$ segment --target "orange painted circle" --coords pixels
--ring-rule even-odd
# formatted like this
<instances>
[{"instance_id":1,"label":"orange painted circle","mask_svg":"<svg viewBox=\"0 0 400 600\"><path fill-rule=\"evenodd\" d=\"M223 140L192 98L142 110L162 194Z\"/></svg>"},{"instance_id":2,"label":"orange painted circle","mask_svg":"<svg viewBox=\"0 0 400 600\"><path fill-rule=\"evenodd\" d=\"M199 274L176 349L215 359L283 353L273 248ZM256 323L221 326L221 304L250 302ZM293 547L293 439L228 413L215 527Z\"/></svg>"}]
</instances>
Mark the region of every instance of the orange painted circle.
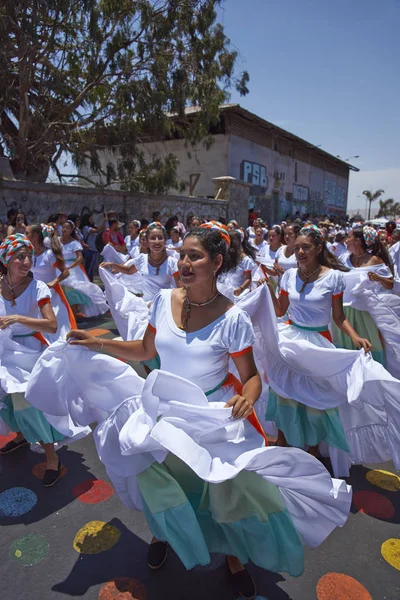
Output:
<instances>
[{"instance_id":1,"label":"orange painted circle","mask_svg":"<svg viewBox=\"0 0 400 600\"><path fill-rule=\"evenodd\" d=\"M381 494L379 493L367 491L358 491L353 494L353 505L358 511L373 517L380 519L391 519L395 513L395 509L391 501Z\"/></svg>"},{"instance_id":2,"label":"orange painted circle","mask_svg":"<svg viewBox=\"0 0 400 600\"><path fill-rule=\"evenodd\" d=\"M109 499L113 495L114 491L111 485L102 480L92 479L83 482L74 487L71 493L82 502L89 504L95 504L103 502Z\"/></svg>"},{"instance_id":3,"label":"orange painted circle","mask_svg":"<svg viewBox=\"0 0 400 600\"><path fill-rule=\"evenodd\" d=\"M15 438L17 434L13 432L10 432L10 433L4 436L0 436L0 448L1 448L11 441Z\"/></svg>"},{"instance_id":4,"label":"orange painted circle","mask_svg":"<svg viewBox=\"0 0 400 600\"><path fill-rule=\"evenodd\" d=\"M372 600L371 596L364 586L361 585L356 579L344 574L331 572L321 577L317 584L316 591L318 600Z\"/></svg>"},{"instance_id":5,"label":"orange painted circle","mask_svg":"<svg viewBox=\"0 0 400 600\"><path fill-rule=\"evenodd\" d=\"M43 480L46 468L46 462L42 462L35 465L32 470L32 474L37 478L41 480ZM60 474L60 478L64 477L67 472L67 470L64 465L62 465Z\"/></svg>"},{"instance_id":6,"label":"orange painted circle","mask_svg":"<svg viewBox=\"0 0 400 600\"><path fill-rule=\"evenodd\" d=\"M99 591L98 600L146 600L147 596L145 586L137 580L126 577L119 577L103 585Z\"/></svg>"}]
</instances>

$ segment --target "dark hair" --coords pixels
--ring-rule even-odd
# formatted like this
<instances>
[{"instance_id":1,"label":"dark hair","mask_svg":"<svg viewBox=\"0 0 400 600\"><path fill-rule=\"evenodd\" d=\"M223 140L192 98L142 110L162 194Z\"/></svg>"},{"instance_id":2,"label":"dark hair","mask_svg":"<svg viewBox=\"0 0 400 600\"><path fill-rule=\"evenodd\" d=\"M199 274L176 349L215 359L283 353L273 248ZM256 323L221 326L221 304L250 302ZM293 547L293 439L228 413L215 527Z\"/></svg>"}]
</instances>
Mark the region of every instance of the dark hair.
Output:
<instances>
[{"instance_id":1,"label":"dark hair","mask_svg":"<svg viewBox=\"0 0 400 600\"><path fill-rule=\"evenodd\" d=\"M65 223L65 225L69 225L72 229L71 233L71 237L76 240L78 240L77 232L76 231L75 224L67 220Z\"/></svg>"},{"instance_id":2,"label":"dark hair","mask_svg":"<svg viewBox=\"0 0 400 600\"><path fill-rule=\"evenodd\" d=\"M311 230L301 235L311 239L316 247L321 246L322 250L318 256L319 264L327 267L331 269L340 271L344 272L348 272L350 269L341 263L338 258L328 250L325 240L315 231ZM299 235L296 237L300 237Z\"/></svg>"},{"instance_id":3,"label":"dark hair","mask_svg":"<svg viewBox=\"0 0 400 600\"><path fill-rule=\"evenodd\" d=\"M201 227L197 227L186 234L185 239L192 237L196 237L199 241L212 260L221 255L223 260L221 266L216 274L217 278L223 274L235 268L239 264L241 251L239 247L232 242L230 248L228 248L226 243L223 239L218 231ZM231 233L229 237L233 237Z\"/></svg>"},{"instance_id":4,"label":"dark hair","mask_svg":"<svg viewBox=\"0 0 400 600\"><path fill-rule=\"evenodd\" d=\"M176 225L179 221L177 216L173 216L169 218L168 219L165 225L165 228L169 236L171 228ZM174 222L176 221L177 223Z\"/></svg>"},{"instance_id":5,"label":"dark hair","mask_svg":"<svg viewBox=\"0 0 400 600\"><path fill-rule=\"evenodd\" d=\"M119 220L117 218L111 217L113 218L108 219L108 224L110 229L111 225L112 225L116 223L119 223Z\"/></svg>"},{"instance_id":6,"label":"dark hair","mask_svg":"<svg viewBox=\"0 0 400 600\"><path fill-rule=\"evenodd\" d=\"M15 226L16 222L16 218L19 211L14 208L7 210L7 218L11 226Z\"/></svg>"},{"instance_id":7,"label":"dark hair","mask_svg":"<svg viewBox=\"0 0 400 600\"><path fill-rule=\"evenodd\" d=\"M70 221L71 221L76 225L77 218L78 219L80 219L80 216L77 214L73 213L73 214L68 215L67 220Z\"/></svg>"},{"instance_id":8,"label":"dark hair","mask_svg":"<svg viewBox=\"0 0 400 600\"><path fill-rule=\"evenodd\" d=\"M232 231L229 233L231 240L231 245L237 246L240 253L243 251L244 253L255 261L257 253L256 248L249 243L244 237L243 240L241 234L237 231Z\"/></svg>"},{"instance_id":9,"label":"dark hair","mask_svg":"<svg viewBox=\"0 0 400 600\"><path fill-rule=\"evenodd\" d=\"M286 231L289 227L293 229L293 231L296 235L297 236L302 228L302 225L298 224L300 223L292 222L291 222L287 224L284 231L285 231L286 234Z\"/></svg>"},{"instance_id":10,"label":"dark hair","mask_svg":"<svg viewBox=\"0 0 400 600\"><path fill-rule=\"evenodd\" d=\"M17 212L16 219L16 224L18 220L18 215L23 215L24 219L23 217L23 222L27 227L28 223L25 213L21 210Z\"/></svg>"},{"instance_id":11,"label":"dark hair","mask_svg":"<svg viewBox=\"0 0 400 600\"><path fill-rule=\"evenodd\" d=\"M338 243L339 243L347 237L345 232L341 231L340 231L336 233L335 237L335 241Z\"/></svg>"},{"instance_id":12,"label":"dark hair","mask_svg":"<svg viewBox=\"0 0 400 600\"><path fill-rule=\"evenodd\" d=\"M154 229L158 229L159 230L163 233L164 239L165 241L167 238L167 234L165 228L161 225L152 224L151 226L147 227L147 229L146 231L149 236L150 232L154 230Z\"/></svg>"},{"instance_id":13,"label":"dark hair","mask_svg":"<svg viewBox=\"0 0 400 600\"><path fill-rule=\"evenodd\" d=\"M278 234L280 241L281 244L284 244L284 235L285 229L279 225L276 224L269 228L268 233L268 235L270 231L273 231Z\"/></svg>"},{"instance_id":14,"label":"dark hair","mask_svg":"<svg viewBox=\"0 0 400 600\"><path fill-rule=\"evenodd\" d=\"M375 241L372 245L368 246L365 241L363 231L363 227L357 227L352 230L356 238L361 240L362 247L366 253L368 251L372 255L381 258L384 263L388 266L393 274L393 268L390 259L389 254L386 248L382 243L378 234Z\"/></svg>"},{"instance_id":15,"label":"dark hair","mask_svg":"<svg viewBox=\"0 0 400 600\"><path fill-rule=\"evenodd\" d=\"M55 232L50 238L51 244L51 248L57 260L64 263L64 260L60 243L58 237ZM33 224L29 226L31 233L37 234L40 242L42 245L44 242L44 237L42 229L40 224Z\"/></svg>"},{"instance_id":16,"label":"dark hair","mask_svg":"<svg viewBox=\"0 0 400 600\"><path fill-rule=\"evenodd\" d=\"M91 226L89 220L90 222L90 218L94 215L87 213L86 213L82 216L81 221L81 228L89 226L89 227Z\"/></svg>"}]
</instances>

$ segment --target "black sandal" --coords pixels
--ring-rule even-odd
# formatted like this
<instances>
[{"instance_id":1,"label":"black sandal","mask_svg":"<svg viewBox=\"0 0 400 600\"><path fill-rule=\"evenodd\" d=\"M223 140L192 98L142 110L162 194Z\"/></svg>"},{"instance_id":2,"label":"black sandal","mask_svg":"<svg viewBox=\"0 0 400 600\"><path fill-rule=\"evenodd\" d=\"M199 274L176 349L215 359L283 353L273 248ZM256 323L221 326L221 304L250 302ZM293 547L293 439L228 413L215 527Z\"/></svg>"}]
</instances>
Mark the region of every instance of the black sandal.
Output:
<instances>
[{"instance_id":1,"label":"black sandal","mask_svg":"<svg viewBox=\"0 0 400 600\"><path fill-rule=\"evenodd\" d=\"M246 600L252 600L256 597L257 593L255 582L246 568L233 574L230 569L229 564L225 557L226 562L231 578L232 583L236 593Z\"/></svg>"},{"instance_id":2,"label":"black sandal","mask_svg":"<svg viewBox=\"0 0 400 600\"><path fill-rule=\"evenodd\" d=\"M43 483L44 487L52 487L58 480L60 476L62 465L61 461L59 460L58 466L57 470L51 469L46 469L43 480Z\"/></svg>"},{"instance_id":3,"label":"black sandal","mask_svg":"<svg viewBox=\"0 0 400 600\"><path fill-rule=\"evenodd\" d=\"M22 447L31 444L24 438L18 442L15 442L13 439L0 449L0 453L1 455L5 455L7 454L15 451Z\"/></svg>"},{"instance_id":4,"label":"black sandal","mask_svg":"<svg viewBox=\"0 0 400 600\"><path fill-rule=\"evenodd\" d=\"M168 545L166 542L158 541L157 542L151 543L149 547L148 554L148 565L151 569L156 570L162 567L165 562L167 558L167 549Z\"/></svg>"}]
</instances>

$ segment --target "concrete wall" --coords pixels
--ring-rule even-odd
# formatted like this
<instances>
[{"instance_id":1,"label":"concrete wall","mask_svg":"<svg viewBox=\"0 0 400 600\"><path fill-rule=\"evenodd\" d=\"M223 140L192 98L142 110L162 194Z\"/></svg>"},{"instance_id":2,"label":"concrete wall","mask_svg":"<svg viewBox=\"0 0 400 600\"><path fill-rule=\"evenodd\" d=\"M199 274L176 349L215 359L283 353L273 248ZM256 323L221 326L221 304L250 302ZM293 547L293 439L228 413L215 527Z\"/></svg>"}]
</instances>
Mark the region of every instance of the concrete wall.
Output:
<instances>
[{"instance_id":1,"label":"concrete wall","mask_svg":"<svg viewBox=\"0 0 400 600\"><path fill-rule=\"evenodd\" d=\"M0 179L0 216L4 221L7 211L11 208L22 210L26 215L29 223L46 222L50 214L61 211L79 214L92 213L99 222L102 214L113 209L125 223L132 219L146 218L151 219L152 212L157 211L161 212L161 220L165 221L168 217L176 214L185 223L188 215L200 215L210 219L227 218L235 218L238 210L237 206L244 203L247 207L246 187L238 185L238 189L230 191L230 200L218 200L206 198L191 198L183 196L163 195L155 195L137 193L133 194L114 190L106 190L84 187L49 184L38 184ZM232 215L228 214L230 202L232 206ZM212 190L215 186L211 181Z\"/></svg>"},{"instance_id":2,"label":"concrete wall","mask_svg":"<svg viewBox=\"0 0 400 600\"><path fill-rule=\"evenodd\" d=\"M182 195L189 195L205 197L214 197L214 185L211 178L227 175L228 153L228 135L214 135L214 143L209 151L200 143L193 148L189 144L186 149L183 140L172 140L165 142L155 142L138 145L138 150L143 151L150 157L154 155L161 158L171 153L179 160L178 176L179 180L183 180L187 186ZM109 162L116 163L116 156L108 152L102 152L99 157L103 170ZM79 169L79 174L87 176L97 183L101 182L101 177L92 175L88 164ZM190 177L197 179L194 189L190 190ZM168 193L173 194L177 191L170 189ZM114 188L119 189L116 184Z\"/></svg>"},{"instance_id":3,"label":"concrete wall","mask_svg":"<svg viewBox=\"0 0 400 600\"><path fill-rule=\"evenodd\" d=\"M240 180L251 184L250 193L250 201L255 207L270 224L282 218L287 213L292 214L298 210L302 213L310 212L320 214L324 212L342 214L347 203L348 179L329 172L310 164L279 153L269 148L235 135L229 135L228 174Z\"/></svg>"}]
</instances>

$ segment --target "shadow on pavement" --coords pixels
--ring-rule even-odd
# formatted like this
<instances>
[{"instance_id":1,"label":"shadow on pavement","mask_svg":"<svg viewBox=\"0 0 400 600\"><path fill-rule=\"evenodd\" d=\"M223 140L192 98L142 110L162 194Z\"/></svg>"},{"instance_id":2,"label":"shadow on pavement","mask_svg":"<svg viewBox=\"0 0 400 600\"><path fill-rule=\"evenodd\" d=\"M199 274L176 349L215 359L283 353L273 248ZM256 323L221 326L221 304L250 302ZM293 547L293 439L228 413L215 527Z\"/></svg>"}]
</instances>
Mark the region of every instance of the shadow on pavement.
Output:
<instances>
[{"instance_id":1,"label":"shadow on pavement","mask_svg":"<svg viewBox=\"0 0 400 600\"><path fill-rule=\"evenodd\" d=\"M92 477L89 467L84 464L84 455L64 446L57 452L67 472L64 477L60 479L54 487L45 488L39 478L33 474L32 470L45 460L44 454L33 452L27 447L0 458L0 493L14 487L23 487L33 491L37 497L37 503L29 512L17 517L0 516L0 526L21 524L28 525L42 520L76 500L72 493L72 489L78 484Z\"/></svg>"},{"instance_id":2,"label":"shadow on pavement","mask_svg":"<svg viewBox=\"0 0 400 600\"><path fill-rule=\"evenodd\" d=\"M103 586L111 581L116 592L125 593L131 588L143 591L136 596L141 600L158 600L170 598L176 600L234 600L236 596L230 585L229 575L223 559L212 562L210 566L187 571L173 551L169 549L167 563L158 571L151 571L147 565L147 554L148 544L130 531L118 518L113 518L106 525L117 528L121 535L116 545L109 550L95 554L80 554L72 570L65 580L53 586L51 591L75 597L84 596L93 586ZM257 584L259 597L271 600L291 600L290 596L278 587L278 583L284 581L284 577L279 574L271 573L250 565L249 569L252 573ZM90 552L95 542L91 537L81 545L81 550Z\"/></svg>"}]
</instances>

